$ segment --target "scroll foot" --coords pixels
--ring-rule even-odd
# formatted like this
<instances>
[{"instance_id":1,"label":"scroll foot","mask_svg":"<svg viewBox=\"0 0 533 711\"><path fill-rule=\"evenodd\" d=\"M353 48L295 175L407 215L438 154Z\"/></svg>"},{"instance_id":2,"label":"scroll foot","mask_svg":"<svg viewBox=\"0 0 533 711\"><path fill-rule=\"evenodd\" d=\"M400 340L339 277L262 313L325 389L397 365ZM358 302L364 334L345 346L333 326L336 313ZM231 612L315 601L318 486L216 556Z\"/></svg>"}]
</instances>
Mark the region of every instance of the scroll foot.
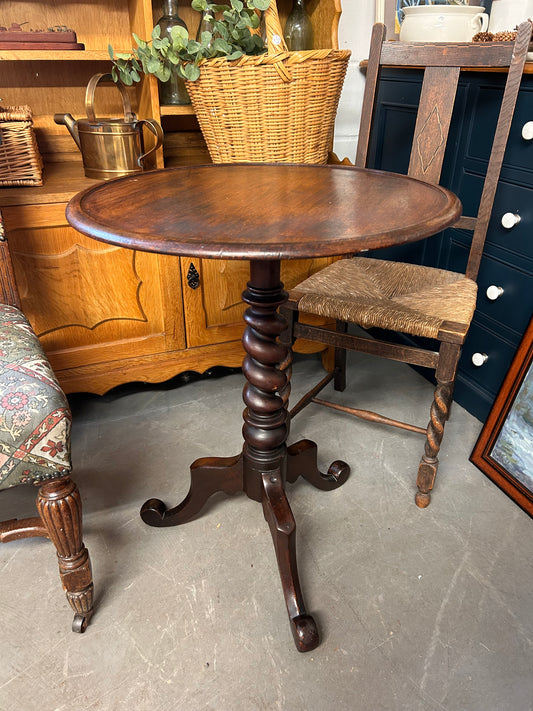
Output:
<instances>
[{"instance_id":1,"label":"scroll foot","mask_svg":"<svg viewBox=\"0 0 533 711\"><path fill-rule=\"evenodd\" d=\"M301 652L311 651L319 645L319 634L314 620L306 612L297 569L295 539L296 525L283 486L281 477L278 472L269 472L262 475L263 487L263 497L262 501L264 516L269 525L275 549L284 595L293 635L297 650Z\"/></svg>"},{"instance_id":2,"label":"scroll foot","mask_svg":"<svg viewBox=\"0 0 533 711\"><path fill-rule=\"evenodd\" d=\"M169 509L161 500L153 498L143 504L140 514L143 521L150 526L159 527L173 526L188 522L198 514L212 494L221 491L229 495L243 491L243 479L242 454L233 457L223 458L202 458L195 461L190 467L191 475L191 484L189 492L183 501L175 507Z\"/></svg>"},{"instance_id":3,"label":"scroll foot","mask_svg":"<svg viewBox=\"0 0 533 711\"><path fill-rule=\"evenodd\" d=\"M350 472L350 468L348 464L340 460L334 461L330 466L326 474L322 474L319 470L317 464L317 445L313 442L309 440L302 440L288 447L287 451L288 455L287 462L287 481L293 483L300 475L318 489L325 491L331 491L343 485L348 479Z\"/></svg>"},{"instance_id":4,"label":"scroll foot","mask_svg":"<svg viewBox=\"0 0 533 711\"><path fill-rule=\"evenodd\" d=\"M303 652L311 651L319 645L320 640L318 630L315 622L312 616L306 614L291 619L291 625L293 637L298 651Z\"/></svg>"}]
</instances>

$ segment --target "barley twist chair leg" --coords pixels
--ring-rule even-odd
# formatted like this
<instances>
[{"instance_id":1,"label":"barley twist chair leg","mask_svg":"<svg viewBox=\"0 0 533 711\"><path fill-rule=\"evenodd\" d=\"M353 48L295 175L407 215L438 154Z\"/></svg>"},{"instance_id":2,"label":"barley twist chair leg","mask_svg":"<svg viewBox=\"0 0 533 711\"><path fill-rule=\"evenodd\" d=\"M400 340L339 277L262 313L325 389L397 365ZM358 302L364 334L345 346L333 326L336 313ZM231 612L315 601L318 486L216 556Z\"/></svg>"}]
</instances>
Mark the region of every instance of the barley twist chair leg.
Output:
<instances>
[{"instance_id":1,"label":"barley twist chair leg","mask_svg":"<svg viewBox=\"0 0 533 711\"><path fill-rule=\"evenodd\" d=\"M83 543L82 536L82 513L81 500L77 485L67 476L44 483L40 486L37 498L37 508L48 536L55 546L57 551L60 578L69 603L75 613L72 628L75 632L84 632L86 628L93 611L93 586L91 566L88 552Z\"/></svg>"},{"instance_id":2,"label":"barley twist chair leg","mask_svg":"<svg viewBox=\"0 0 533 711\"><path fill-rule=\"evenodd\" d=\"M436 387L430 413L430 419L427 430L425 449L419 465L417 480L418 491L415 496L415 502L419 508L427 508L431 499L431 494L438 468L438 456L443 436L445 423L448 418L453 391L454 382L439 383Z\"/></svg>"}]
</instances>

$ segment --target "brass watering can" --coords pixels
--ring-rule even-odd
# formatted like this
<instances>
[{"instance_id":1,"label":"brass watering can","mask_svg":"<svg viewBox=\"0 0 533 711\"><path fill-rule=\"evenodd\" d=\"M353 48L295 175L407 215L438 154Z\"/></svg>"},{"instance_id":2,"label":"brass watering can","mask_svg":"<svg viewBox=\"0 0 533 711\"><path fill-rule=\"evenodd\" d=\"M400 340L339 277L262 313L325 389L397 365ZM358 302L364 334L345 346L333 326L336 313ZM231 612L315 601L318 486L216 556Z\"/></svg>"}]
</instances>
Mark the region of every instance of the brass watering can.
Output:
<instances>
[{"instance_id":1,"label":"brass watering can","mask_svg":"<svg viewBox=\"0 0 533 711\"><path fill-rule=\"evenodd\" d=\"M138 120L131 110L130 100L124 85L120 82L114 82L110 74L97 74L90 78L86 91L85 102L87 119L75 120L71 114L54 114L55 123L66 126L81 151L86 177L102 180L131 175L142 172L144 159L163 144L163 132L161 126L155 121L151 119ZM94 95L96 87L101 82L110 82L116 85L122 97L125 118L97 119L94 108ZM144 153L143 125L147 127L156 137L156 145Z\"/></svg>"}]
</instances>

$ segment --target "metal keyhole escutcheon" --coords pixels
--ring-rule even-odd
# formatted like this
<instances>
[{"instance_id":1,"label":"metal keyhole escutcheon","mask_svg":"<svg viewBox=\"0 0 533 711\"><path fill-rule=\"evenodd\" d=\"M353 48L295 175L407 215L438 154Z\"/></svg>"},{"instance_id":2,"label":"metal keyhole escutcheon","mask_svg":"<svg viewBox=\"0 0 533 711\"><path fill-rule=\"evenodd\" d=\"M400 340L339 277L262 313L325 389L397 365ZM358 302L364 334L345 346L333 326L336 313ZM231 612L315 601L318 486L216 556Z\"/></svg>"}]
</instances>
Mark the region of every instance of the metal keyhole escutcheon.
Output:
<instances>
[{"instance_id":1,"label":"metal keyhole escutcheon","mask_svg":"<svg viewBox=\"0 0 533 711\"><path fill-rule=\"evenodd\" d=\"M191 261L187 274L187 280L188 286L192 289L197 289L200 285L200 276L193 263Z\"/></svg>"}]
</instances>

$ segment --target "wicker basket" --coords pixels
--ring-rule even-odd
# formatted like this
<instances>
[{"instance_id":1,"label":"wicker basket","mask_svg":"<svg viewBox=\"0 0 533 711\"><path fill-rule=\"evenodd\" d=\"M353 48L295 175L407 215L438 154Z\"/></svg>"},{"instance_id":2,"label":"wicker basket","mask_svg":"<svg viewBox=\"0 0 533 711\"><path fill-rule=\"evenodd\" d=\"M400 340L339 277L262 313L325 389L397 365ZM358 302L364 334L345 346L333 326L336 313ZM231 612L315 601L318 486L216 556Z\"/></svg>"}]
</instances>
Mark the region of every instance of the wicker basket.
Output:
<instances>
[{"instance_id":1,"label":"wicker basket","mask_svg":"<svg viewBox=\"0 0 533 711\"><path fill-rule=\"evenodd\" d=\"M268 53L257 56L244 56L232 63L221 57L205 60L200 66L199 80L186 82L188 92L211 157L215 163L238 162L268 162L325 163L332 143L335 117L350 54L348 50L325 49L289 52L284 42L275 0L265 12L268 48Z\"/></svg>"},{"instance_id":2,"label":"wicker basket","mask_svg":"<svg viewBox=\"0 0 533 711\"><path fill-rule=\"evenodd\" d=\"M0 107L0 186L42 186L42 162L33 130L32 112L29 106L7 107Z\"/></svg>"}]
</instances>

